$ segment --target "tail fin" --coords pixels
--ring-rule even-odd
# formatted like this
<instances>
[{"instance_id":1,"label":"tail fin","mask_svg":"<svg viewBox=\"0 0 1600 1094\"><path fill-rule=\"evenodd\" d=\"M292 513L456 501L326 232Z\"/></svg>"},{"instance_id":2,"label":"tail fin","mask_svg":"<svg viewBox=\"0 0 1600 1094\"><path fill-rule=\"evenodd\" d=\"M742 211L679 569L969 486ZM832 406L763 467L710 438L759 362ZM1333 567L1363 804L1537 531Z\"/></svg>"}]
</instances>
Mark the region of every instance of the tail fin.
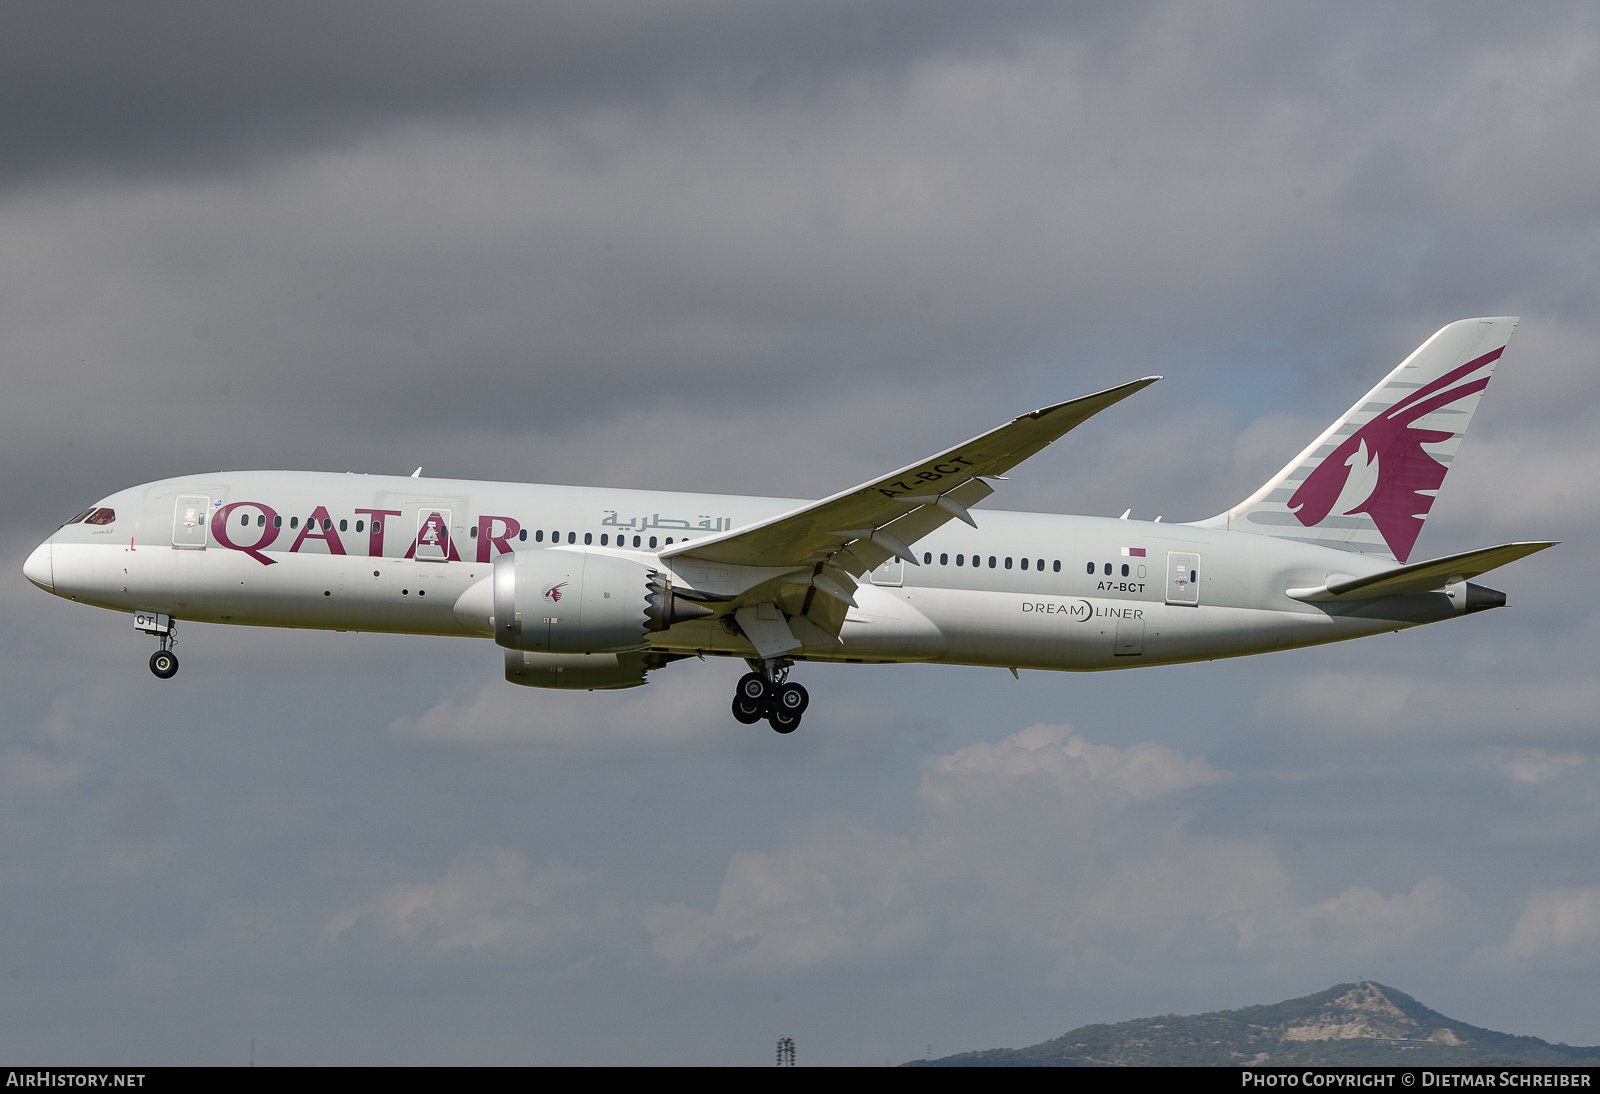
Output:
<instances>
[{"instance_id":1,"label":"tail fin","mask_svg":"<svg viewBox=\"0 0 1600 1094\"><path fill-rule=\"evenodd\" d=\"M1242 503L1207 523L1403 561L1407 561L1483 392L1516 324L1517 316L1458 320L1437 332L1282 470Z\"/></svg>"}]
</instances>

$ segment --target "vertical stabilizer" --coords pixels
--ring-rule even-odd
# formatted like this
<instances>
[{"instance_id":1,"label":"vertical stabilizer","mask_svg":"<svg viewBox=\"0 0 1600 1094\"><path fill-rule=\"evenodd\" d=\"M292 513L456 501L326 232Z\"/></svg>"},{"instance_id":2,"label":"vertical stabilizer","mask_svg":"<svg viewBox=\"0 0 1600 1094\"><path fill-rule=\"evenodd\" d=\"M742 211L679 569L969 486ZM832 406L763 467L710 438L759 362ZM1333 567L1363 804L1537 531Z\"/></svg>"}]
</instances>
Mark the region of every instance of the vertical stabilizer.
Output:
<instances>
[{"instance_id":1,"label":"vertical stabilizer","mask_svg":"<svg viewBox=\"0 0 1600 1094\"><path fill-rule=\"evenodd\" d=\"M1517 322L1516 316L1459 320L1438 331L1351 409L1253 495L1216 520L1231 529L1293 539L1407 562L1484 390Z\"/></svg>"}]
</instances>

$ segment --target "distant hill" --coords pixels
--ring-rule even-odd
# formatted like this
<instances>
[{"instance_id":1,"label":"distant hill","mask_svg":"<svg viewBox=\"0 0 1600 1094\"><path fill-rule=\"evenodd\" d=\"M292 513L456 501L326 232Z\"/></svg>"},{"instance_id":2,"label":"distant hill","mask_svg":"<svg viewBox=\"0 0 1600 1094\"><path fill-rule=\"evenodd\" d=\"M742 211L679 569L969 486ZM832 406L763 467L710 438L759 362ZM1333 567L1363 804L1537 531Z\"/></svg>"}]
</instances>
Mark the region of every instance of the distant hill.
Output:
<instances>
[{"instance_id":1,"label":"distant hill","mask_svg":"<svg viewBox=\"0 0 1600 1094\"><path fill-rule=\"evenodd\" d=\"M1337 986L1316 994L1275 1004L1190 1016L1169 1015L1120 1023L1083 1026L1053 1040L1020 1049L993 1049L910 1063L902 1066L1350 1066L1441 1066L1600 1065L1600 1047L1577 1047L1487 1030L1447 1018L1393 988L1369 981Z\"/></svg>"}]
</instances>

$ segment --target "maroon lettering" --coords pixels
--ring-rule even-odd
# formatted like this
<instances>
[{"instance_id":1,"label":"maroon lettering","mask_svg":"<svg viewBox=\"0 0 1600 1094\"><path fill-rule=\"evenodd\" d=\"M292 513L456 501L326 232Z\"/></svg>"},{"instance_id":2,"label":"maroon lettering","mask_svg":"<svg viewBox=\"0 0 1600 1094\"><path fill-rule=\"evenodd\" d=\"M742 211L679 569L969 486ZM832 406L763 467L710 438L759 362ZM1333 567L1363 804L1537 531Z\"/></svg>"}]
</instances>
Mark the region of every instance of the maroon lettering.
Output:
<instances>
[{"instance_id":1,"label":"maroon lettering","mask_svg":"<svg viewBox=\"0 0 1600 1094\"><path fill-rule=\"evenodd\" d=\"M354 513L368 515L371 519L369 523L369 557L383 557L383 518L390 516L400 516L402 511L357 508Z\"/></svg>"},{"instance_id":2,"label":"maroon lettering","mask_svg":"<svg viewBox=\"0 0 1600 1094\"><path fill-rule=\"evenodd\" d=\"M265 565L275 564L275 560L262 553L279 535L275 511L265 504L245 501L232 503L215 510L211 523L211 533L214 541L226 548L243 552ZM248 546L235 544L230 537L228 526L232 512L241 507L248 507L260 510L265 515L265 524L258 542Z\"/></svg>"},{"instance_id":3,"label":"maroon lettering","mask_svg":"<svg viewBox=\"0 0 1600 1094\"><path fill-rule=\"evenodd\" d=\"M330 554L344 555L346 552L328 514L326 507L318 505L290 549L290 553L297 553L306 539L322 539L327 546Z\"/></svg>"},{"instance_id":4,"label":"maroon lettering","mask_svg":"<svg viewBox=\"0 0 1600 1094\"><path fill-rule=\"evenodd\" d=\"M520 523L513 518L497 516L480 516L478 522L477 553L476 562L487 563L491 561L491 542L497 553L510 553L514 550L508 541L519 533L521 529ZM497 536L492 531L494 522L500 522L505 526L503 532Z\"/></svg>"}]
</instances>

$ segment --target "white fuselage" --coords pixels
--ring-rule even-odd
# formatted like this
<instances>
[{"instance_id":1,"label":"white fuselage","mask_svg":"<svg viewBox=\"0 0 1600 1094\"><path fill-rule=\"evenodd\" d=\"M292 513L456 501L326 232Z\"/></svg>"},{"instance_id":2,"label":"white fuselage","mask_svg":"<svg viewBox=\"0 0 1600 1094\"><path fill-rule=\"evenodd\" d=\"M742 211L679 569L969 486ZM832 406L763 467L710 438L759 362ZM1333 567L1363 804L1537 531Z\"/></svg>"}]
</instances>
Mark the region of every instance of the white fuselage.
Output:
<instances>
[{"instance_id":1,"label":"white fuselage","mask_svg":"<svg viewBox=\"0 0 1600 1094\"><path fill-rule=\"evenodd\" d=\"M549 550L554 543L636 560L688 588L732 591L756 582L742 567L658 557L659 549L772 517L802 504L792 499L282 471L224 473L160 481L118 492L99 504L116 515L109 523L65 525L28 560L28 577L61 597L114 610L160 612L177 619L246 625L469 636L487 633L456 605L504 553ZM976 530L954 520L914 544L920 567L890 559L860 585L838 638L804 635L795 659L871 662L910 661L1081 671L1217 658L1330 642L1460 615L1463 598L1443 592L1395 596L1349 604L1302 603L1284 595L1289 588L1323 585L1333 575L1361 577L1393 567L1392 561L1245 532L1183 524L978 510ZM697 619L640 637L639 649L750 657L755 651L737 629Z\"/></svg>"}]
</instances>

